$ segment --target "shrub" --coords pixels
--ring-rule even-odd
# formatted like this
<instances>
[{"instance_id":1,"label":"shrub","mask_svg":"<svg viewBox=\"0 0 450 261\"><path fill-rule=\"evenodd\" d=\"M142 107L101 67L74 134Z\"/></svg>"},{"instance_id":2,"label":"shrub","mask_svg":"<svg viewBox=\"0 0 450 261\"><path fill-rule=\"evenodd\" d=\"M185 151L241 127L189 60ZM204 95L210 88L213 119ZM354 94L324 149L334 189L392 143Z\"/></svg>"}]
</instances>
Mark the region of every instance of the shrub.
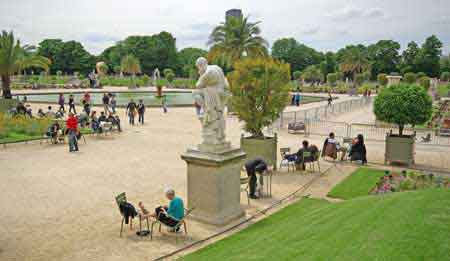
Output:
<instances>
[{"instance_id":1,"label":"shrub","mask_svg":"<svg viewBox=\"0 0 450 261\"><path fill-rule=\"evenodd\" d=\"M418 72L417 75L416 73L417 79L419 79L425 76L427 76L426 73L422 72Z\"/></svg>"},{"instance_id":2,"label":"shrub","mask_svg":"<svg viewBox=\"0 0 450 261\"><path fill-rule=\"evenodd\" d=\"M401 84L396 86L395 85L383 88L375 99L374 106L374 110L377 120L383 121L389 123L393 123L399 125L399 135L403 136L403 130L405 125L410 124L414 126L419 124L423 124L428 121L432 113L432 100L424 88L416 85Z\"/></svg>"},{"instance_id":3,"label":"shrub","mask_svg":"<svg viewBox=\"0 0 450 261\"><path fill-rule=\"evenodd\" d=\"M337 90L338 93L343 94L348 93L349 89L349 88L346 84L342 83L338 85Z\"/></svg>"},{"instance_id":4,"label":"shrub","mask_svg":"<svg viewBox=\"0 0 450 261\"><path fill-rule=\"evenodd\" d=\"M62 71L60 70L59 69L56 73L57 76L62 76Z\"/></svg>"},{"instance_id":5,"label":"shrub","mask_svg":"<svg viewBox=\"0 0 450 261\"><path fill-rule=\"evenodd\" d=\"M344 74L341 72L336 72L336 76L338 81L343 80Z\"/></svg>"},{"instance_id":6,"label":"shrub","mask_svg":"<svg viewBox=\"0 0 450 261\"><path fill-rule=\"evenodd\" d=\"M381 73L379 75L378 73L377 79L378 83L383 86L386 86L388 82L387 75L388 74Z\"/></svg>"},{"instance_id":7,"label":"shrub","mask_svg":"<svg viewBox=\"0 0 450 261\"><path fill-rule=\"evenodd\" d=\"M147 74L144 74L142 77L142 81L144 86L148 86L149 84L151 79L150 78Z\"/></svg>"},{"instance_id":8,"label":"shrub","mask_svg":"<svg viewBox=\"0 0 450 261\"><path fill-rule=\"evenodd\" d=\"M115 72L113 73L120 74L121 70L121 66L118 65L114 66L113 70Z\"/></svg>"},{"instance_id":9,"label":"shrub","mask_svg":"<svg viewBox=\"0 0 450 261\"><path fill-rule=\"evenodd\" d=\"M417 77L415 73L409 72L404 74L403 79L406 83L411 84L415 83L417 79Z\"/></svg>"},{"instance_id":10,"label":"shrub","mask_svg":"<svg viewBox=\"0 0 450 261\"><path fill-rule=\"evenodd\" d=\"M365 80L364 74L356 74L355 79L354 79L356 84L359 86L363 84Z\"/></svg>"},{"instance_id":11,"label":"shrub","mask_svg":"<svg viewBox=\"0 0 450 261\"><path fill-rule=\"evenodd\" d=\"M363 73L363 76L365 81L369 81L371 76L370 72L368 71L367 71Z\"/></svg>"},{"instance_id":12,"label":"shrub","mask_svg":"<svg viewBox=\"0 0 450 261\"><path fill-rule=\"evenodd\" d=\"M445 81L450 81L450 72L442 72L440 78L440 80Z\"/></svg>"},{"instance_id":13,"label":"shrub","mask_svg":"<svg viewBox=\"0 0 450 261\"><path fill-rule=\"evenodd\" d=\"M426 76L424 76L419 79L419 84L427 90L430 88L430 78Z\"/></svg>"},{"instance_id":14,"label":"shrub","mask_svg":"<svg viewBox=\"0 0 450 261\"><path fill-rule=\"evenodd\" d=\"M171 68L167 68L163 70L164 77L168 78L166 77L170 74L174 74L174 72Z\"/></svg>"},{"instance_id":15,"label":"shrub","mask_svg":"<svg viewBox=\"0 0 450 261\"><path fill-rule=\"evenodd\" d=\"M170 72L166 74L165 75L165 76L168 82L171 83L172 83L175 77L175 74Z\"/></svg>"},{"instance_id":16,"label":"shrub","mask_svg":"<svg viewBox=\"0 0 450 261\"><path fill-rule=\"evenodd\" d=\"M234 64L234 71L229 74L230 84L230 89L232 94L231 101L232 108L237 114L239 119L245 122L244 129L255 137L264 137L262 129L271 124L278 118L284 109L288 102L289 96L289 84L291 76L289 65L269 58L253 58L240 60Z\"/></svg>"},{"instance_id":17,"label":"shrub","mask_svg":"<svg viewBox=\"0 0 450 261\"><path fill-rule=\"evenodd\" d=\"M334 86L336 84L337 80L337 74L335 73L329 73L327 76L327 81L330 85Z\"/></svg>"},{"instance_id":18,"label":"shrub","mask_svg":"<svg viewBox=\"0 0 450 261\"><path fill-rule=\"evenodd\" d=\"M296 80L300 80L301 78L301 74L302 76L301 71L296 71L294 72L293 73L293 79Z\"/></svg>"}]
</instances>

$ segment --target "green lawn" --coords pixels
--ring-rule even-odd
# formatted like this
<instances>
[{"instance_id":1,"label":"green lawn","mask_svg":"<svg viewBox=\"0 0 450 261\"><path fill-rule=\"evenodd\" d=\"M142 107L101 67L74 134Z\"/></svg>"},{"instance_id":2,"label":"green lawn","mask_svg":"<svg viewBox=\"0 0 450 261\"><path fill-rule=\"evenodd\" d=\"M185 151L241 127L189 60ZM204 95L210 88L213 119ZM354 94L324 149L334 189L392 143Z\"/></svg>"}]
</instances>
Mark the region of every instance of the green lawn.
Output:
<instances>
[{"instance_id":1,"label":"green lawn","mask_svg":"<svg viewBox=\"0 0 450 261\"><path fill-rule=\"evenodd\" d=\"M442 84L438 86L438 94L442 97L447 97L449 93L450 89L450 84Z\"/></svg>"},{"instance_id":2,"label":"green lawn","mask_svg":"<svg viewBox=\"0 0 450 261\"><path fill-rule=\"evenodd\" d=\"M374 188L380 177L384 176L384 171L375 169L365 168L364 167L358 169L349 176L343 181L333 188L328 194L329 197L344 199L350 199L361 196L367 196L370 190Z\"/></svg>"},{"instance_id":3,"label":"green lawn","mask_svg":"<svg viewBox=\"0 0 450 261\"><path fill-rule=\"evenodd\" d=\"M181 260L346 260L450 260L450 189L432 189L419 191L399 193L393 193L382 196L368 196L338 203L329 203L323 200L311 199L304 199L268 217L233 235L186 256Z\"/></svg>"},{"instance_id":4,"label":"green lawn","mask_svg":"<svg viewBox=\"0 0 450 261\"><path fill-rule=\"evenodd\" d=\"M44 138L44 134L36 136L27 135L27 134L13 132L9 132L7 136L7 137L0 138L0 144L9 143L22 142L35 140ZM87 128L83 128L80 130L82 134L86 135L91 134L93 133L92 129Z\"/></svg>"}]
</instances>

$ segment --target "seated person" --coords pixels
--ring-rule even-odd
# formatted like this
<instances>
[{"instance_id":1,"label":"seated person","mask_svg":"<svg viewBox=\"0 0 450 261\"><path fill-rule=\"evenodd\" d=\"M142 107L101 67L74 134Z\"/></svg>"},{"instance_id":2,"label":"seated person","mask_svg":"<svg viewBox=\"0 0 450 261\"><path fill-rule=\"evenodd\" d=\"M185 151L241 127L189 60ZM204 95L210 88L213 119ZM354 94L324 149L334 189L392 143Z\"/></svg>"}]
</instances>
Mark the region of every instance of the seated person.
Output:
<instances>
[{"instance_id":1,"label":"seated person","mask_svg":"<svg viewBox=\"0 0 450 261\"><path fill-rule=\"evenodd\" d=\"M23 103L21 102L20 101L16 107L16 110L17 114L21 115L25 115L27 111L27 110Z\"/></svg>"},{"instance_id":2,"label":"seated person","mask_svg":"<svg viewBox=\"0 0 450 261\"><path fill-rule=\"evenodd\" d=\"M26 113L31 119L33 117L32 113L32 109L30 105L28 103L26 106Z\"/></svg>"},{"instance_id":3,"label":"seated person","mask_svg":"<svg viewBox=\"0 0 450 261\"><path fill-rule=\"evenodd\" d=\"M41 108L39 108L37 113L38 117L42 118L45 117L45 114Z\"/></svg>"},{"instance_id":4,"label":"seated person","mask_svg":"<svg viewBox=\"0 0 450 261\"><path fill-rule=\"evenodd\" d=\"M118 115L113 115L115 114L110 113L107 119L107 121L112 123L113 126L117 126L118 131L121 132L121 130L120 119Z\"/></svg>"},{"instance_id":5,"label":"seated person","mask_svg":"<svg viewBox=\"0 0 450 261\"><path fill-rule=\"evenodd\" d=\"M305 139L302 143L302 148L299 149L297 153L293 154L290 155L291 158L294 154L296 159L296 164L297 168L302 168L300 169L305 170L306 168L304 163L314 161L313 155L318 151L316 146L314 145L309 146L309 142L306 140ZM305 158L305 162L303 162L303 152L307 152L311 152L312 156L309 158Z\"/></svg>"},{"instance_id":6,"label":"seated person","mask_svg":"<svg viewBox=\"0 0 450 261\"><path fill-rule=\"evenodd\" d=\"M259 158L255 158L255 159L247 161L244 166L246 170L247 174L249 178L249 197L253 199L258 199L259 197L255 195L257 184L257 180L256 173L261 174L265 173L263 172L268 171L268 166L266 162L263 159ZM260 182L263 181L261 177Z\"/></svg>"},{"instance_id":7,"label":"seated person","mask_svg":"<svg viewBox=\"0 0 450 261\"><path fill-rule=\"evenodd\" d=\"M97 116L96 115L96 111L92 111L90 118L91 116L91 127L94 132L102 133L102 129L100 125L100 121L99 123Z\"/></svg>"},{"instance_id":8,"label":"seated person","mask_svg":"<svg viewBox=\"0 0 450 261\"><path fill-rule=\"evenodd\" d=\"M101 114L99 118L98 116L98 121L99 123L104 122L108 121L107 120L106 116L104 112L101 112Z\"/></svg>"},{"instance_id":9,"label":"seated person","mask_svg":"<svg viewBox=\"0 0 450 261\"><path fill-rule=\"evenodd\" d=\"M82 112L78 117L78 120L81 127L84 127L88 125L89 123L89 117L87 113L86 112Z\"/></svg>"},{"instance_id":10,"label":"seated person","mask_svg":"<svg viewBox=\"0 0 450 261\"><path fill-rule=\"evenodd\" d=\"M46 116L52 118L56 117L55 116L55 112L52 111L52 106L48 106L48 111L46 112Z\"/></svg>"},{"instance_id":11,"label":"seated person","mask_svg":"<svg viewBox=\"0 0 450 261\"><path fill-rule=\"evenodd\" d=\"M46 134L47 136L52 138L53 142L56 143L58 142L57 138L58 134L61 129L60 125L59 125L58 121L55 121L48 129L48 130Z\"/></svg>"},{"instance_id":12,"label":"seated person","mask_svg":"<svg viewBox=\"0 0 450 261\"><path fill-rule=\"evenodd\" d=\"M335 139L335 135L332 131L329 135L328 139L327 137L324 143L322 153L322 157L323 157L327 156L332 158L335 159L337 158L337 152L340 152L341 154L341 161L343 161L346 155L347 151L347 149L345 147L341 146L339 142ZM328 146L329 144L334 145L336 149L335 151L331 151L333 147L334 146Z\"/></svg>"},{"instance_id":13,"label":"seated person","mask_svg":"<svg viewBox=\"0 0 450 261\"><path fill-rule=\"evenodd\" d=\"M172 189L166 189L165 192L166 197L170 201L168 206L160 206L155 209L155 213L149 216L154 217L162 223L170 227L174 227L184 216L184 204L181 198L175 196L175 191Z\"/></svg>"},{"instance_id":14,"label":"seated person","mask_svg":"<svg viewBox=\"0 0 450 261\"><path fill-rule=\"evenodd\" d=\"M362 134L359 134L355 140L354 141L350 149L350 151L349 155L351 159L351 161L361 160L363 164L366 164L367 163L366 152L366 148L364 143L364 139Z\"/></svg>"}]
</instances>

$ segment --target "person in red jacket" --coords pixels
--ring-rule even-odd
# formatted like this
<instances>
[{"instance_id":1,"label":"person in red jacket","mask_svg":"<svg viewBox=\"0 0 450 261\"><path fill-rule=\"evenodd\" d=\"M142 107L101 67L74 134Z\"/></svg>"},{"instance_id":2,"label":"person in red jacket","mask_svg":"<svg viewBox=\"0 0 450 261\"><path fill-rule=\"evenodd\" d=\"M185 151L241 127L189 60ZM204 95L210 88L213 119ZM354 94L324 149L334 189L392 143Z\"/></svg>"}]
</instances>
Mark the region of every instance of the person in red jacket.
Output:
<instances>
[{"instance_id":1,"label":"person in red jacket","mask_svg":"<svg viewBox=\"0 0 450 261\"><path fill-rule=\"evenodd\" d=\"M69 116L66 122L66 128L68 133L69 141L69 151L71 152L80 150L78 148L77 140L78 128L78 121L74 114L71 112L70 111Z\"/></svg>"}]
</instances>

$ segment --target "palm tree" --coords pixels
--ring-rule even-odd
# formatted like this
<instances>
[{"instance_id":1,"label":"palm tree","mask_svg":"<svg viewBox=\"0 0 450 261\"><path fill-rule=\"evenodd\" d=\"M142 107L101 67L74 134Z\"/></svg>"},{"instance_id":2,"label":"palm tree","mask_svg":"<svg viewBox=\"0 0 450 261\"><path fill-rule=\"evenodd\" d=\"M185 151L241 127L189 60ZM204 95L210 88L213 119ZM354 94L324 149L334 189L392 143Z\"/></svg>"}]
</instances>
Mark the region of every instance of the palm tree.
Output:
<instances>
[{"instance_id":1,"label":"palm tree","mask_svg":"<svg viewBox=\"0 0 450 261\"><path fill-rule=\"evenodd\" d=\"M340 71L344 73L347 73L352 75L353 80L355 80L356 74L362 73L369 70L371 66L366 53L358 48L354 47L356 48L351 48L347 50L342 59L342 61L340 64Z\"/></svg>"},{"instance_id":2,"label":"palm tree","mask_svg":"<svg viewBox=\"0 0 450 261\"><path fill-rule=\"evenodd\" d=\"M34 49L31 47L26 45L22 47L19 40L15 40L13 32L2 31L0 38L0 73L2 84L2 94L4 98L12 98L10 86L11 84L11 76L25 69L30 67L34 67L41 68L47 71L51 62L48 58L41 56L36 55L30 51Z\"/></svg>"},{"instance_id":3,"label":"palm tree","mask_svg":"<svg viewBox=\"0 0 450 261\"><path fill-rule=\"evenodd\" d=\"M261 31L258 25L261 22L256 22L254 23L248 22L248 17L231 17L227 17L226 21L215 27L209 37L208 45L212 46L210 50L209 57L212 60L220 60L224 63L232 65L238 60L244 57L257 57L266 56L268 53L267 49L268 43L260 35Z\"/></svg>"},{"instance_id":4,"label":"palm tree","mask_svg":"<svg viewBox=\"0 0 450 261\"><path fill-rule=\"evenodd\" d=\"M134 79L136 74L141 73L141 68L140 64L139 59L132 55L127 55L121 59L121 71L132 75L132 83L134 87Z\"/></svg>"}]
</instances>

